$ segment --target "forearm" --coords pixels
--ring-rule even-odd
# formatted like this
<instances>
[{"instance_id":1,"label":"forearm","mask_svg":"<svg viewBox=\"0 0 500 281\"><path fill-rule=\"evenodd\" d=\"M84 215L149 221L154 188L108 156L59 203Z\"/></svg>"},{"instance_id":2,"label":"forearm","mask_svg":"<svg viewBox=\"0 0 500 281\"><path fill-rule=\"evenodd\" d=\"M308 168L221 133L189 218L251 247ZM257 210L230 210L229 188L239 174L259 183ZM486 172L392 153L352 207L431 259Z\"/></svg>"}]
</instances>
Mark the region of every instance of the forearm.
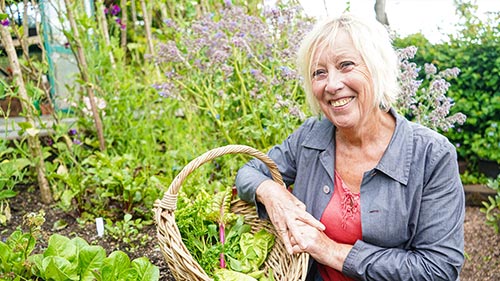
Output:
<instances>
[{"instance_id":1,"label":"forearm","mask_svg":"<svg viewBox=\"0 0 500 281\"><path fill-rule=\"evenodd\" d=\"M358 280L455 280L458 278L461 264L453 255L449 257L433 253L432 251L416 250L410 250L394 248L383 248L361 241L357 241L353 247L346 259L342 270L344 274Z\"/></svg>"}]
</instances>

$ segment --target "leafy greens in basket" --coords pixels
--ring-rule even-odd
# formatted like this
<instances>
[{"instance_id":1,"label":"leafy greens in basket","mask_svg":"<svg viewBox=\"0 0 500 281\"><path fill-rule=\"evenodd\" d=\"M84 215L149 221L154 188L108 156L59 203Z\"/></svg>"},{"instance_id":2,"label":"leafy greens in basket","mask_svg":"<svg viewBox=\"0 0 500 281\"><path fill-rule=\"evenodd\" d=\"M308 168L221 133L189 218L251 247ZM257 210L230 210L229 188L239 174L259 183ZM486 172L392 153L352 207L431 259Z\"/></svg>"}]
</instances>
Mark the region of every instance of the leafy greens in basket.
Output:
<instances>
[{"instance_id":1,"label":"leafy greens in basket","mask_svg":"<svg viewBox=\"0 0 500 281\"><path fill-rule=\"evenodd\" d=\"M202 189L194 199L190 199L184 196L178 196L178 207L175 212L176 220L183 242L193 257L197 261L207 274L217 280L268 280L261 268L274 244L275 236L263 229L253 234L251 232L251 226L245 223L243 216L230 212L230 206L232 199L232 188L227 188L226 190L213 194L209 194Z\"/></svg>"}]
</instances>

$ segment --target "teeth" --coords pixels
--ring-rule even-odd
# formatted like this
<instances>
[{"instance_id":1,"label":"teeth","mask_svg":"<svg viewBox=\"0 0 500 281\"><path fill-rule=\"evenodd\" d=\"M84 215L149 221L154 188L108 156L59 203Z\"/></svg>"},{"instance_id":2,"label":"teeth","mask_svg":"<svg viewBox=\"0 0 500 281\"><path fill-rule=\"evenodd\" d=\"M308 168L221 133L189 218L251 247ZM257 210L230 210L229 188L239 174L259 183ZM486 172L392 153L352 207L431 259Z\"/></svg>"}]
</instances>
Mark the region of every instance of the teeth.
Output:
<instances>
[{"instance_id":1,"label":"teeth","mask_svg":"<svg viewBox=\"0 0 500 281\"><path fill-rule=\"evenodd\" d=\"M346 104L350 101L351 101L352 98L344 98L339 100L333 101L331 101L330 104L335 107L337 107L342 106Z\"/></svg>"}]
</instances>

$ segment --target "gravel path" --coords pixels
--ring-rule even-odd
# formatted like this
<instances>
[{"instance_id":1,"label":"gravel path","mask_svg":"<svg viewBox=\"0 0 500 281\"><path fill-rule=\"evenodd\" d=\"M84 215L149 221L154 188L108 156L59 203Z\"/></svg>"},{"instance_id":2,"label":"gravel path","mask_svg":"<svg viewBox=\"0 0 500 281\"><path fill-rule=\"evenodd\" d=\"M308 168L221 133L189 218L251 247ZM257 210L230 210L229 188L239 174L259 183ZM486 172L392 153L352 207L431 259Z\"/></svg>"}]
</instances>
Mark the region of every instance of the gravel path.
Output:
<instances>
[{"instance_id":1,"label":"gravel path","mask_svg":"<svg viewBox=\"0 0 500 281\"><path fill-rule=\"evenodd\" d=\"M480 212L480 207L467 207L464 227L465 231L465 246L466 260L461 275L461 281L470 281L487 280L496 281L500 280L500 234L496 234L493 229L493 228L485 224L484 214Z\"/></svg>"}]
</instances>

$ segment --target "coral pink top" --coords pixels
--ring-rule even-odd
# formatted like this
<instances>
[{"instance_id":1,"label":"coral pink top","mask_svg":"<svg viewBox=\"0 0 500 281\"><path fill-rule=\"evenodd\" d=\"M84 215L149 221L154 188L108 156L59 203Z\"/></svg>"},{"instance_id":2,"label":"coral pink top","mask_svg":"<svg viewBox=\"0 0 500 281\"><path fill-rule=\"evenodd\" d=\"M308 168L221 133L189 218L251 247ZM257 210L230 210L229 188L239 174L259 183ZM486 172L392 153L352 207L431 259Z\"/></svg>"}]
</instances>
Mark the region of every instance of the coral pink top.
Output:
<instances>
[{"instance_id":1,"label":"coral pink top","mask_svg":"<svg viewBox=\"0 0 500 281\"><path fill-rule=\"evenodd\" d=\"M320 220L326 227L325 234L330 238L338 243L349 244L353 245L358 240L362 238L360 204L360 194L351 192L348 186L344 183L339 174L335 171L334 193L323 214ZM353 280L344 276L341 272L329 267L319 264L318 263L319 272L324 280Z\"/></svg>"}]
</instances>

